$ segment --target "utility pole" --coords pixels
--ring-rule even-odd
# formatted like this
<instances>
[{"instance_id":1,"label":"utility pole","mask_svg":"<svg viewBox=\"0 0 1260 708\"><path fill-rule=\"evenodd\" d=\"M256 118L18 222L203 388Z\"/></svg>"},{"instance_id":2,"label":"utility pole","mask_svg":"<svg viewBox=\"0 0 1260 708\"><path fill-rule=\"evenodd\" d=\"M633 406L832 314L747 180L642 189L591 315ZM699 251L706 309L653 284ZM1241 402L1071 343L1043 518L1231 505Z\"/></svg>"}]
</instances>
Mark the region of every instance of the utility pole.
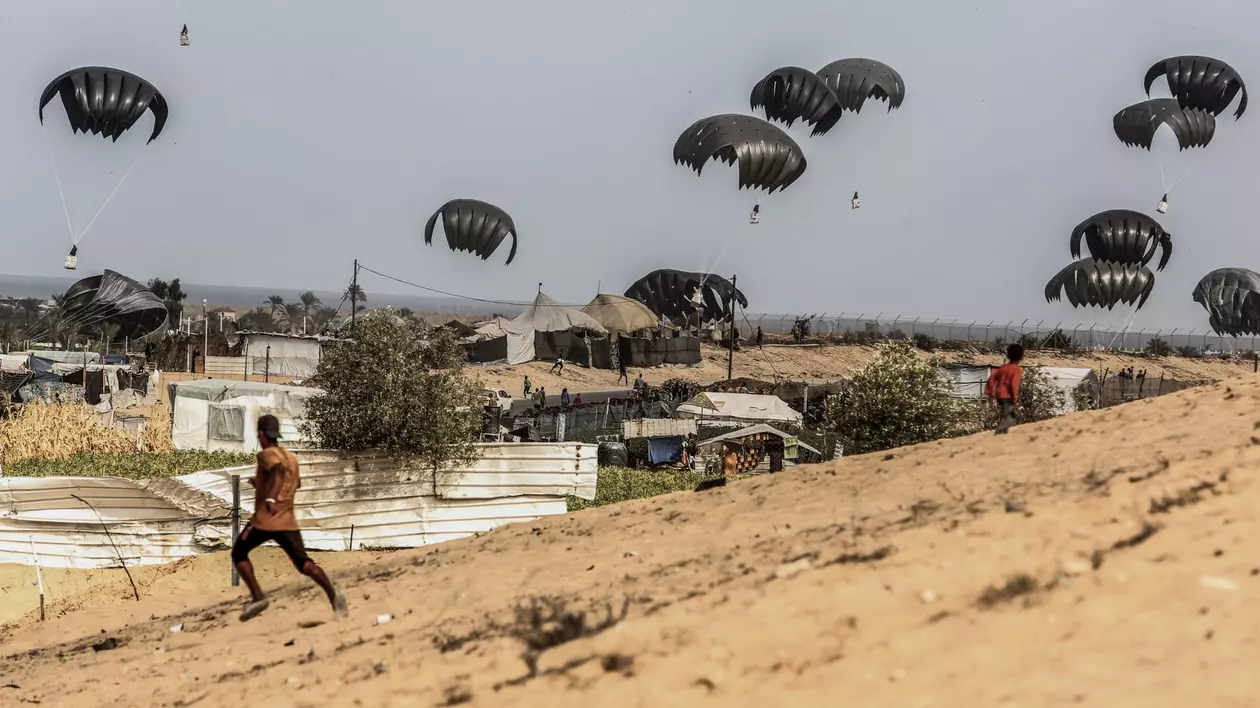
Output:
<instances>
[{"instance_id":1,"label":"utility pole","mask_svg":"<svg viewBox=\"0 0 1260 708\"><path fill-rule=\"evenodd\" d=\"M732 380L733 376L733 355L735 343L735 305L736 299L735 295L736 291L737 276L733 275L731 280L732 288L729 299L728 352L728 381Z\"/></svg>"},{"instance_id":2,"label":"utility pole","mask_svg":"<svg viewBox=\"0 0 1260 708\"><path fill-rule=\"evenodd\" d=\"M207 300L203 298L203 341L202 358L203 374L207 374L206 365L208 354L208 344L209 322L207 310Z\"/></svg>"},{"instance_id":3,"label":"utility pole","mask_svg":"<svg viewBox=\"0 0 1260 708\"><path fill-rule=\"evenodd\" d=\"M356 315L357 307L356 303L357 297L357 276L359 268L357 258L354 261L354 269L352 277L352 282L350 290L352 310L351 325L351 333L354 334L356 325Z\"/></svg>"}]
</instances>

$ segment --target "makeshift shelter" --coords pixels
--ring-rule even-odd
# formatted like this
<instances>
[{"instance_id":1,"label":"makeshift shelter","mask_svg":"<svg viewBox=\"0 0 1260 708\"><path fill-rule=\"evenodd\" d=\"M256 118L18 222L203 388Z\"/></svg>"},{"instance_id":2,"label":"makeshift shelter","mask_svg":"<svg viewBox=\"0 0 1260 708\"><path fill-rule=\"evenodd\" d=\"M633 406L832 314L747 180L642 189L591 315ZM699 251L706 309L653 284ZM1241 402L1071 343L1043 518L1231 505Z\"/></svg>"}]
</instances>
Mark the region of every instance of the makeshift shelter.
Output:
<instances>
[{"instance_id":1,"label":"makeshift shelter","mask_svg":"<svg viewBox=\"0 0 1260 708\"><path fill-rule=\"evenodd\" d=\"M723 458L729 450L736 454L737 473L781 471L784 466L798 462L815 462L823 460L823 454L815 448L784 432L766 424L758 424L708 439L698 445L698 453L704 459Z\"/></svg>"},{"instance_id":2,"label":"makeshift shelter","mask_svg":"<svg viewBox=\"0 0 1260 708\"><path fill-rule=\"evenodd\" d=\"M249 358L249 370L254 373L297 378L307 378L315 375L322 353L323 347L334 339L322 337L246 331L238 334L243 340L241 351L244 356Z\"/></svg>"},{"instance_id":3,"label":"makeshift shelter","mask_svg":"<svg viewBox=\"0 0 1260 708\"><path fill-rule=\"evenodd\" d=\"M972 400L984 399L984 389L991 371L992 367L985 365L953 364L944 366L942 370L949 380L951 385L951 395L957 398Z\"/></svg>"},{"instance_id":4,"label":"makeshift shelter","mask_svg":"<svg viewBox=\"0 0 1260 708\"><path fill-rule=\"evenodd\" d=\"M172 446L179 450L256 452L258 448L256 436L257 420L262 414L271 414L279 419L283 444L289 448L309 447L298 426L308 398L322 393L320 389L253 382L208 379L193 381L173 382L167 387L171 404Z\"/></svg>"},{"instance_id":5,"label":"makeshift shelter","mask_svg":"<svg viewBox=\"0 0 1260 708\"><path fill-rule=\"evenodd\" d=\"M567 360L584 365L588 364L588 349L581 333L607 335L607 330L598 322L580 310L562 305L540 291L532 304L514 319L496 318L477 327L477 333L481 340L478 344L488 344L500 339L504 340L504 357L511 366L538 359L549 360L562 356ZM497 345L489 345L484 355L499 354ZM473 355L476 361L498 360L479 358L475 345Z\"/></svg>"},{"instance_id":6,"label":"makeshift shelter","mask_svg":"<svg viewBox=\"0 0 1260 708\"><path fill-rule=\"evenodd\" d=\"M1041 371L1049 376L1055 385L1063 391L1065 400L1063 408L1057 412L1061 415L1078 411L1074 394L1077 387L1083 384L1089 384L1091 388L1091 395L1096 395L1099 389L1099 381L1094 371L1088 368L1056 367L1038 367Z\"/></svg>"},{"instance_id":7,"label":"makeshift shelter","mask_svg":"<svg viewBox=\"0 0 1260 708\"><path fill-rule=\"evenodd\" d=\"M581 310L600 324L611 334L627 334L658 327L660 323L659 318L643 303L628 297L610 294L599 294Z\"/></svg>"},{"instance_id":8,"label":"makeshift shelter","mask_svg":"<svg viewBox=\"0 0 1260 708\"><path fill-rule=\"evenodd\" d=\"M749 425L759 423L783 423L799 425L803 422L803 414L792 409L786 402L776 396L747 394L705 392L697 395L677 408L676 415L680 418L696 418L699 425L722 426Z\"/></svg>"}]
</instances>

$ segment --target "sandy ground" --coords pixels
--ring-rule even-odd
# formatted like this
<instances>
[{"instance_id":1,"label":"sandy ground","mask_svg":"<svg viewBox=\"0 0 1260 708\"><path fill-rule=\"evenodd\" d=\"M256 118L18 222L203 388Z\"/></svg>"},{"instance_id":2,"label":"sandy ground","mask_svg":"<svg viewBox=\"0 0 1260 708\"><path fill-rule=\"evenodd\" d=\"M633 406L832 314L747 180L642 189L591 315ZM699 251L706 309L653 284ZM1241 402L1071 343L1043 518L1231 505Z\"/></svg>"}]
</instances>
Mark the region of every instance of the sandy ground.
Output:
<instances>
[{"instance_id":1,"label":"sandy ground","mask_svg":"<svg viewBox=\"0 0 1260 708\"><path fill-rule=\"evenodd\" d=\"M799 347L768 345L760 350L748 348L735 354L733 376L769 381L825 381L838 379L870 362L877 354L874 346L855 346ZM1147 369L1149 378L1157 380L1162 373L1169 378L1189 383L1215 382L1251 374L1253 363L1171 357L1157 359L1107 354L1068 356L1041 356L1033 352L1024 361L1029 365L1093 368L1101 375L1108 369L1112 372L1131 366L1136 370ZM546 387L549 393L558 394L562 387L568 387L571 393L617 388L618 372L568 365L561 376L551 376L551 363L533 362L518 366L475 366L470 370L488 386L503 389L516 398L522 396L524 376L528 375L533 385ZM656 385L675 377L706 385L727 378L727 351L707 345L703 350L703 363L692 367L663 367L631 370L628 375L631 383L640 372L647 383ZM1002 364L1001 356L939 352L940 359L949 363Z\"/></svg>"},{"instance_id":2,"label":"sandy ground","mask_svg":"<svg viewBox=\"0 0 1260 708\"><path fill-rule=\"evenodd\" d=\"M1253 473L1260 461L1260 381L1249 378L1016 428L1007 437L982 434L804 468L700 493L683 493L510 526L478 538L392 554L322 554L352 599L351 618L336 623L313 587L284 573L271 611L245 625L236 621L241 594L228 586L223 554L186 563L145 586L142 602L128 600L116 579L83 600L80 609L41 624L26 615L0 635L0 704L55 706L425 706L448 705L577 706L1107 706L1254 706L1254 649L1260 636L1260 554L1251 543L1260 533L1260 491ZM516 611L539 597L560 598L563 610ZM110 637L121 642L115 650L95 652L90 645Z\"/></svg>"}]
</instances>

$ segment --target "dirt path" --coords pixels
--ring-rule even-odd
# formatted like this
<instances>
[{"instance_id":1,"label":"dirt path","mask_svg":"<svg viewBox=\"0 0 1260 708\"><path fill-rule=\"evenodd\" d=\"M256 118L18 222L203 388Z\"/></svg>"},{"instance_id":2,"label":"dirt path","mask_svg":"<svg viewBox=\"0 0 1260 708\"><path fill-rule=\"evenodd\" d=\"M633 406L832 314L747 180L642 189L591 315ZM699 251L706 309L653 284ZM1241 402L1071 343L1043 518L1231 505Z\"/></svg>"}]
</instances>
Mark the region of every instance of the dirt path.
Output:
<instances>
[{"instance_id":1,"label":"dirt path","mask_svg":"<svg viewBox=\"0 0 1260 708\"><path fill-rule=\"evenodd\" d=\"M39 625L26 617L5 631L0 686L0 705L39 700L41 706L352 706L512 705L517 706L796 706L839 705L972 707L978 705L1050 706L1253 705L1253 650L1259 632L1260 558L1251 543L1260 531L1260 490L1255 483L1260 447L1250 441L1260 418L1260 383L1251 378L1017 428L1007 437L987 435L943 441L732 484L710 492L677 494L507 527L479 538L386 555L343 556L333 570L350 592L352 616L336 624L314 589L285 575L271 611L246 625L235 621L241 595L228 587L221 554L190 564L219 570L185 582L179 569L149 586L140 604L113 596L95 597L84 609ZM89 646L113 636L121 645L98 653Z\"/></svg>"}]
</instances>

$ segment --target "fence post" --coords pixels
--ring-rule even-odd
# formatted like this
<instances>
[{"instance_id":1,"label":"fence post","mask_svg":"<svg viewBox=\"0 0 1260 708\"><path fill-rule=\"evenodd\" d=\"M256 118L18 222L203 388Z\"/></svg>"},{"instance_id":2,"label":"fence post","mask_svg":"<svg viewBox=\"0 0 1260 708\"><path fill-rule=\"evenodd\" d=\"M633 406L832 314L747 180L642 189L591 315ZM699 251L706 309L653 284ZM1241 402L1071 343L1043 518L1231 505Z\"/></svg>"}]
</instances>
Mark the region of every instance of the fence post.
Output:
<instances>
[{"instance_id":1,"label":"fence post","mask_svg":"<svg viewBox=\"0 0 1260 708\"><path fill-rule=\"evenodd\" d=\"M269 383L269 373L270 351L271 346L269 344L266 348L265 370L264 375L265 383Z\"/></svg>"},{"instance_id":2,"label":"fence post","mask_svg":"<svg viewBox=\"0 0 1260 708\"><path fill-rule=\"evenodd\" d=\"M232 499L233 505L231 516L232 540L232 546L234 547L239 536L240 530L240 474L233 474L231 477ZM233 587L239 586L240 580L239 574L234 564L232 564L231 583Z\"/></svg>"},{"instance_id":3,"label":"fence post","mask_svg":"<svg viewBox=\"0 0 1260 708\"><path fill-rule=\"evenodd\" d=\"M912 340L915 336L915 327L921 318L917 317L911 324L911 336Z\"/></svg>"}]
</instances>

